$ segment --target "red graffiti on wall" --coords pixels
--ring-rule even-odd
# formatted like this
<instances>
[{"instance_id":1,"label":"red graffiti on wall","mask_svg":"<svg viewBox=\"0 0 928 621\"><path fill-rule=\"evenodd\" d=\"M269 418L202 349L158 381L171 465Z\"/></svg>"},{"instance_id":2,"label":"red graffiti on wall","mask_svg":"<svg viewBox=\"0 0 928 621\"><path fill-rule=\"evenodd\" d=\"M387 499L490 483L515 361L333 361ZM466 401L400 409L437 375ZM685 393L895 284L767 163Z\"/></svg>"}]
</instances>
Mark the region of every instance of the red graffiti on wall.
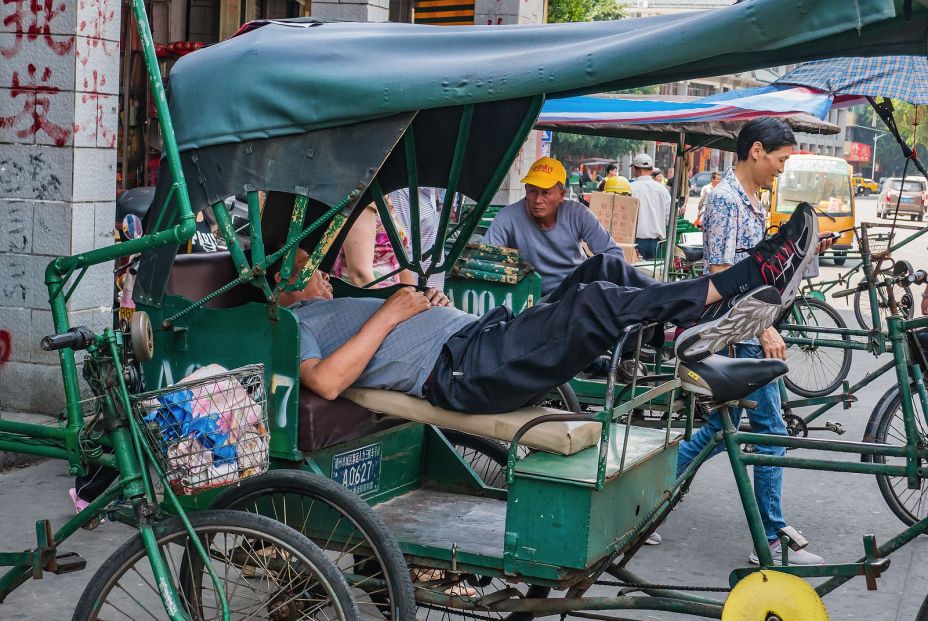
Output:
<instances>
[{"instance_id":1,"label":"red graffiti on wall","mask_svg":"<svg viewBox=\"0 0 928 621\"><path fill-rule=\"evenodd\" d=\"M0 48L0 54L5 58L11 58L17 55L22 47L23 40L34 41L41 37L45 43L55 54L62 56L70 52L74 44L74 37L66 37L55 40L51 33L51 23L66 10L66 4L62 2L56 6L53 0L3 0L3 4L13 6L13 12L2 20L5 28L13 27L15 35L13 43L10 47Z\"/></svg>"},{"instance_id":2,"label":"red graffiti on wall","mask_svg":"<svg viewBox=\"0 0 928 621\"><path fill-rule=\"evenodd\" d=\"M11 356L12 348L12 337L10 332L6 330L0 330L0 366L8 362Z\"/></svg>"},{"instance_id":3,"label":"red graffiti on wall","mask_svg":"<svg viewBox=\"0 0 928 621\"><path fill-rule=\"evenodd\" d=\"M56 146L64 146L70 135L69 130L50 121L47 117L51 104L51 99L48 95L59 93L60 89L49 84L52 73L51 69L47 67L38 76L38 69L31 63L28 67L28 75L24 81L17 70L12 73L12 86L10 93L13 99L22 98L22 109L16 114L6 117L0 116L0 128L13 128L24 121L29 124L26 128L16 130L17 138L25 138L41 131L53 139Z\"/></svg>"}]
</instances>

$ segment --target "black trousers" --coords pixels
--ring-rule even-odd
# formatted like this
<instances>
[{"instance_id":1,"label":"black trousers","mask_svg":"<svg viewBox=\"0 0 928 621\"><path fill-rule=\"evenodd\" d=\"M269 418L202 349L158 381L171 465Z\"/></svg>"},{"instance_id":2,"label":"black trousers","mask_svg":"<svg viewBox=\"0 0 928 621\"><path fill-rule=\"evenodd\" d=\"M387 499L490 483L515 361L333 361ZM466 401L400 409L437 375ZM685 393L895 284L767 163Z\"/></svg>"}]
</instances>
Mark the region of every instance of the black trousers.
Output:
<instances>
[{"instance_id":1,"label":"black trousers","mask_svg":"<svg viewBox=\"0 0 928 621\"><path fill-rule=\"evenodd\" d=\"M503 307L497 307L450 338L446 343L433 371L425 396L434 405L459 412L490 413L510 411L521 407L574 376L615 343L626 327L638 323L661 322L685 323L697 320L704 311L709 282L707 277L668 283L660 283L636 270L618 257L598 254L581 264L551 293L516 317Z\"/></svg>"}]
</instances>

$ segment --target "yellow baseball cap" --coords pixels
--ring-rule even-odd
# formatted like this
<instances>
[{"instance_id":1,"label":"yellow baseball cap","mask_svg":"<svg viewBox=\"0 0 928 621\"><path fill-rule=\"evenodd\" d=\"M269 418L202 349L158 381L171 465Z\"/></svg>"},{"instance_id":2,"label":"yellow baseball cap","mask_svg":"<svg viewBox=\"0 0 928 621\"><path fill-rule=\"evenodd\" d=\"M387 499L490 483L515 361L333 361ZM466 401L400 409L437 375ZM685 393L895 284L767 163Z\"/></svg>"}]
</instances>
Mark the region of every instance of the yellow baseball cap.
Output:
<instances>
[{"instance_id":1,"label":"yellow baseball cap","mask_svg":"<svg viewBox=\"0 0 928 621\"><path fill-rule=\"evenodd\" d=\"M630 182L625 176L615 176L613 177L607 177L604 184L603 191L608 192L631 195L632 189Z\"/></svg>"},{"instance_id":2,"label":"yellow baseball cap","mask_svg":"<svg viewBox=\"0 0 928 621\"><path fill-rule=\"evenodd\" d=\"M535 161L531 166L528 173L521 181L521 183L536 186L543 189L548 189L559 183L566 185L566 180L567 176L565 167L558 160L546 156Z\"/></svg>"}]
</instances>

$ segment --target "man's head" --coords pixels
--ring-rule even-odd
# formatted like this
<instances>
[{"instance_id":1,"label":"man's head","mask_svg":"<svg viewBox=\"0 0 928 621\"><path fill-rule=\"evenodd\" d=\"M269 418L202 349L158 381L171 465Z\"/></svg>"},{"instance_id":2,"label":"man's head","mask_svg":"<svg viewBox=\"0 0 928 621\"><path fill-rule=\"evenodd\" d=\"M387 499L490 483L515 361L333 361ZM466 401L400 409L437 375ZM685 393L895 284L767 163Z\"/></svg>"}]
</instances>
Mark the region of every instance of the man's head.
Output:
<instances>
[{"instance_id":1,"label":"man's head","mask_svg":"<svg viewBox=\"0 0 928 621\"><path fill-rule=\"evenodd\" d=\"M532 164L527 175L521 180L525 185L525 204L530 216L537 221L550 221L555 215L565 195L566 171L564 167L558 160L548 157L542 157Z\"/></svg>"},{"instance_id":2,"label":"man's head","mask_svg":"<svg viewBox=\"0 0 928 621\"><path fill-rule=\"evenodd\" d=\"M739 133L737 144L738 165L747 169L754 182L759 186L769 186L778 175L783 172L784 166L797 142L792 131L786 123L779 119L771 117L760 117L747 122Z\"/></svg>"},{"instance_id":3,"label":"man's head","mask_svg":"<svg viewBox=\"0 0 928 621\"><path fill-rule=\"evenodd\" d=\"M633 157L632 164L632 168L633 174L636 178L645 175L649 175L654 167L652 157L646 153L639 153Z\"/></svg>"},{"instance_id":4,"label":"man's head","mask_svg":"<svg viewBox=\"0 0 928 621\"><path fill-rule=\"evenodd\" d=\"M710 183L712 187L713 187L717 186L720 182L721 181L721 177L719 173L717 172L712 172L710 175Z\"/></svg>"},{"instance_id":5,"label":"man's head","mask_svg":"<svg viewBox=\"0 0 928 621\"><path fill-rule=\"evenodd\" d=\"M617 165L613 164L609 164L606 169L605 177L613 177L617 175L617 171L618 169Z\"/></svg>"},{"instance_id":6,"label":"man's head","mask_svg":"<svg viewBox=\"0 0 928 621\"><path fill-rule=\"evenodd\" d=\"M329 276L320 269L316 269L304 288L299 291L285 291L281 293L279 300L280 305L288 306L300 300L319 299L333 299L332 287L329 281ZM309 259L308 253L298 247L293 270L289 280L290 284L295 282L299 274ZM268 274L274 286L281 281L280 271L282 264L282 258L269 267Z\"/></svg>"}]
</instances>

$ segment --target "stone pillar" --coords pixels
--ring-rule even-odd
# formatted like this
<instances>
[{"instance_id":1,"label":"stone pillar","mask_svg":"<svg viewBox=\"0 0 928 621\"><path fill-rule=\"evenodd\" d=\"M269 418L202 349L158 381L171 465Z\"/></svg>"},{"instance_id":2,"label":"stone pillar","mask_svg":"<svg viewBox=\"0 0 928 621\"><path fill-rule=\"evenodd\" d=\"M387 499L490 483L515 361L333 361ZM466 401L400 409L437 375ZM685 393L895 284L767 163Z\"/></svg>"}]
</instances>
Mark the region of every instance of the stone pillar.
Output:
<instances>
[{"instance_id":1,"label":"stone pillar","mask_svg":"<svg viewBox=\"0 0 928 621\"><path fill-rule=\"evenodd\" d=\"M43 353L38 344L41 337L53 331L44 278L45 267L54 257L86 251L113 243L119 70L120 0L5 0L0 7L0 223L0 341L10 344L0 371L0 408L50 413L60 411L63 401L57 354ZM113 279L111 263L90 268L69 302L71 324L98 328L109 323Z\"/></svg>"},{"instance_id":2,"label":"stone pillar","mask_svg":"<svg viewBox=\"0 0 928 621\"><path fill-rule=\"evenodd\" d=\"M539 24L544 22L545 4L544 0L475 0L475 25L486 25ZM540 132L533 131L524 145L494 200L494 204L509 204L524 197L524 187L519 180L527 173L530 166L541 154Z\"/></svg>"},{"instance_id":3,"label":"stone pillar","mask_svg":"<svg viewBox=\"0 0 928 621\"><path fill-rule=\"evenodd\" d=\"M323 20L366 22L384 22L389 21L389 0L312 0L311 13L312 17Z\"/></svg>"}]
</instances>

